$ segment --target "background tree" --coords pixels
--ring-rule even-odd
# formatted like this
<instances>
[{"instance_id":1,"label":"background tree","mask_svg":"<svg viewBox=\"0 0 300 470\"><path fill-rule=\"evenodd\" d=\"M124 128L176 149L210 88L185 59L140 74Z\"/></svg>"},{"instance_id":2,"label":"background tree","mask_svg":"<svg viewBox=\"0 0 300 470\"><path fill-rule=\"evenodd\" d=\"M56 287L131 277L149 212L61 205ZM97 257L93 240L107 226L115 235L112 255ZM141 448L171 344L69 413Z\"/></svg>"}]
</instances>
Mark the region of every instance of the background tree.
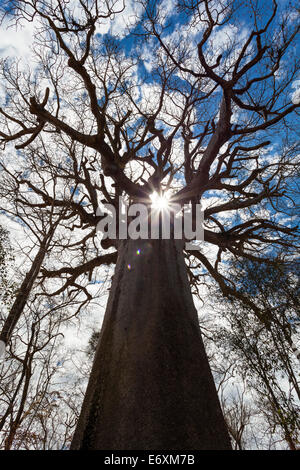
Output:
<instances>
[{"instance_id":1,"label":"background tree","mask_svg":"<svg viewBox=\"0 0 300 470\"><path fill-rule=\"evenodd\" d=\"M13 175L22 191L17 203L31 211L52 209L61 215L60 226L64 234L71 233L59 244L64 256L57 260L58 249L52 251L49 266L42 270L41 286L49 297L66 292L70 295L85 294L87 301L92 299L83 280L85 272L91 277L95 268L118 261L89 385L72 448L147 448L152 449L229 448L229 442L199 330L197 315L192 301L190 285L196 287L202 279L202 267L218 282L224 295L234 296L246 302L264 328L269 328L270 319L254 302L245 296L225 274L223 261L228 253L255 261L270 261L270 251L295 244L296 228L285 222L289 174L295 173L297 150L294 140L294 122L300 98L294 88L298 66L295 42L299 27L293 4L285 11L274 1L260 4L213 1L178 1L179 16L169 13L163 2L141 2L136 12L139 16L126 41L104 34L107 20L117 21L126 5L108 1L20 1L2 3L3 22L20 25L32 21L35 27L34 46L35 68L25 68L19 63L4 59L2 66L2 79L5 84L4 106L0 109L2 124L0 134L6 158L14 143L19 158L23 158L21 172ZM98 205L106 201L118 208L119 196L148 203L154 190L160 193L171 191L170 204L191 202L193 208L200 200L205 206L205 241L197 250L184 252L181 245L173 240L134 241L106 240L100 248L95 242ZM133 36L147 40L147 49L141 49L128 42ZM49 288L54 278L60 287ZM188 264L189 286L184 255Z\"/></svg>"},{"instance_id":2,"label":"background tree","mask_svg":"<svg viewBox=\"0 0 300 470\"><path fill-rule=\"evenodd\" d=\"M8 266L13 260L13 256L11 247L9 243L9 235L7 231L0 225L0 277L1 295L0 299L1 305L1 312L3 317L5 316L12 300L14 293L14 284L10 280L8 272ZM5 342L0 343L0 354L1 360L5 352Z\"/></svg>"},{"instance_id":3,"label":"background tree","mask_svg":"<svg viewBox=\"0 0 300 470\"><path fill-rule=\"evenodd\" d=\"M248 394L252 393L252 401L255 405L256 415L263 415L268 425L267 433L271 436L277 436L273 439L272 446L282 438L291 450L296 450L299 446L299 352L296 346L299 342L299 259L294 259L283 264L282 256L271 265L249 261L238 263L234 260L230 266L231 279L246 298L255 298L255 306L260 309L261 315L269 318L268 328L264 326L257 318L250 305L242 300L232 298L226 300L220 293L216 293L215 309L219 309L223 322L223 327L215 327L212 335L220 350L224 349L224 355L229 355L228 364L235 364L229 369L242 377L247 382ZM233 404L240 403L241 415L234 427L232 434L239 447L240 443L236 438L238 431L245 430L247 423L242 415L249 406L244 399L244 407L237 391L237 397L233 399ZM228 414L231 424L236 415L236 406L230 408L224 403L229 410ZM233 419L232 408L235 412ZM224 402L229 400L225 397Z\"/></svg>"}]
</instances>

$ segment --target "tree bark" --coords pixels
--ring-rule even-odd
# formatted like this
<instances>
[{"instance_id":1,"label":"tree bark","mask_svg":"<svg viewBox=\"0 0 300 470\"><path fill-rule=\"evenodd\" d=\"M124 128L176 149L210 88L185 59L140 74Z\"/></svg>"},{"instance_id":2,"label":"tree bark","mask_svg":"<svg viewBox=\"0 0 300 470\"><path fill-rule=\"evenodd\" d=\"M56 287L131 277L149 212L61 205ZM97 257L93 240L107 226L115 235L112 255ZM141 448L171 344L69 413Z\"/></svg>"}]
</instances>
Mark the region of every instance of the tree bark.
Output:
<instances>
[{"instance_id":1,"label":"tree bark","mask_svg":"<svg viewBox=\"0 0 300 470\"><path fill-rule=\"evenodd\" d=\"M128 240L121 242L117 264L104 320L89 382L77 427L72 442L71 449L109 450L215 450L232 449L201 337L197 315L188 282L181 241L167 240Z\"/></svg>"}]
</instances>

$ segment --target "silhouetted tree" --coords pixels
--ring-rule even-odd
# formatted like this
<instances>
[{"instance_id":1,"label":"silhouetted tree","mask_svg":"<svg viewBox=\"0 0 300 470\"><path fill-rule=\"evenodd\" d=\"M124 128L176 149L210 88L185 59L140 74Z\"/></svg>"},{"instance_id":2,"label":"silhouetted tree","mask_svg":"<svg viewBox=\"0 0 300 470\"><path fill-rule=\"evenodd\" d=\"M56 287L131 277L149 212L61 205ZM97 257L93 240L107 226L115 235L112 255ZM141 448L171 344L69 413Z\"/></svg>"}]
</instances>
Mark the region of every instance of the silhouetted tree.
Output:
<instances>
[{"instance_id":1,"label":"silhouetted tree","mask_svg":"<svg viewBox=\"0 0 300 470\"><path fill-rule=\"evenodd\" d=\"M288 176L295 171L297 150L294 141L294 118L300 104L297 90L293 92L298 66L294 44L299 28L292 5L285 11L274 1L253 4L211 0L179 1L180 27L168 22L164 2L138 2L140 15L128 38L141 37L146 48L129 47L105 32L105 23L117 21L126 5L115 1L18 0L2 3L3 20L17 25L29 21L35 25L34 53L38 66L32 71L11 60L3 60L1 73L5 89L5 106L0 109L2 125L0 136L6 153L15 144L18 154L27 157L17 177L22 192L21 205L31 210L51 207L64 212L62 226L73 233L74 243L68 238L64 244L64 256L69 259L73 251L78 262L42 270L44 280L57 279L60 286L52 295L67 290L87 292L78 280L86 272L90 277L96 267L116 263L115 273L88 387L72 445L73 449L230 449L230 442L202 341L190 287L197 284L201 266L217 280L224 294L247 300L219 267L226 253L256 261L268 259L268 247L293 246L297 230L280 221L280 214L284 214ZM204 242L195 250L185 250L181 240L129 240L105 239L99 248L95 242L96 226L100 219L97 210L100 203L107 202L118 208L120 195L130 202L143 202L150 205L153 191L163 193L170 190L170 203L192 203L192 211L201 200L204 204ZM258 320L266 327L269 321L248 298ZM246 19L241 31L241 18ZM204 250L214 250L213 256Z\"/></svg>"},{"instance_id":2,"label":"silhouetted tree","mask_svg":"<svg viewBox=\"0 0 300 470\"><path fill-rule=\"evenodd\" d=\"M256 409L265 419L268 424L270 435L278 432L291 450L296 450L299 446L299 435L300 429L299 412L300 392L298 375L300 354L297 345L299 341L298 327L300 319L299 288L299 259L295 259L283 261L282 257L269 264L249 261L239 262L233 261L230 267L231 279L246 298L252 298L263 317L267 318L267 325L263 325L258 319L250 305L245 302L233 298L225 300L220 294L215 297L219 300L215 308L222 307L221 314L225 322L225 326L216 329L214 337L219 344L220 349L224 349L235 369L246 380L249 390L254 392Z\"/></svg>"}]
</instances>

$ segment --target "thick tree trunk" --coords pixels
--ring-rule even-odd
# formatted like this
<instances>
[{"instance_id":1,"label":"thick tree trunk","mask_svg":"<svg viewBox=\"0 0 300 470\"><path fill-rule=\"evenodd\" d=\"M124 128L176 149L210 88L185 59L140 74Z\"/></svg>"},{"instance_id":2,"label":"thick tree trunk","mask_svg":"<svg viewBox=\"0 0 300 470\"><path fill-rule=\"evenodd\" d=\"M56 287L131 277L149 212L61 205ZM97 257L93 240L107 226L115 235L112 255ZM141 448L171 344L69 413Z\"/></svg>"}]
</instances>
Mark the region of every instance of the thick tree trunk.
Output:
<instances>
[{"instance_id":1,"label":"thick tree trunk","mask_svg":"<svg viewBox=\"0 0 300 470\"><path fill-rule=\"evenodd\" d=\"M148 450L174 450L231 449L230 442L201 337L196 310L194 306L188 282L182 249L182 242L171 240L127 240L120 246L118 260L92 371L78 424L72 443L71 449Z\"/></svg>"}]
</instances>

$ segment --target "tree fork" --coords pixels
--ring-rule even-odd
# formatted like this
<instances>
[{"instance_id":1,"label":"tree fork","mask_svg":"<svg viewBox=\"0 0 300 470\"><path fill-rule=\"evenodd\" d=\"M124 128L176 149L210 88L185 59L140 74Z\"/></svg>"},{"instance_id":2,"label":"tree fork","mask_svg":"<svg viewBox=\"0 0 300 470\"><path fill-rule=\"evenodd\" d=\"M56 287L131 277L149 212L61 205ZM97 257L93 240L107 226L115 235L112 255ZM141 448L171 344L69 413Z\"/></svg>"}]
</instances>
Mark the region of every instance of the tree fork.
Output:
<instances>
[{"instance_id":1,"label":"tree fork","mask_svg":"<svg viewBox=\"0 0 300 470\"><path fill-rule=\"evenodd\" d=\"M196 311L188 282L181 240L155 240L128 240L120 242L118 259L100 337L88 386L76 430L72 442L71 449L112 450L217 450L232 449L202 340Z\"/></svg>"}]
</instances>

